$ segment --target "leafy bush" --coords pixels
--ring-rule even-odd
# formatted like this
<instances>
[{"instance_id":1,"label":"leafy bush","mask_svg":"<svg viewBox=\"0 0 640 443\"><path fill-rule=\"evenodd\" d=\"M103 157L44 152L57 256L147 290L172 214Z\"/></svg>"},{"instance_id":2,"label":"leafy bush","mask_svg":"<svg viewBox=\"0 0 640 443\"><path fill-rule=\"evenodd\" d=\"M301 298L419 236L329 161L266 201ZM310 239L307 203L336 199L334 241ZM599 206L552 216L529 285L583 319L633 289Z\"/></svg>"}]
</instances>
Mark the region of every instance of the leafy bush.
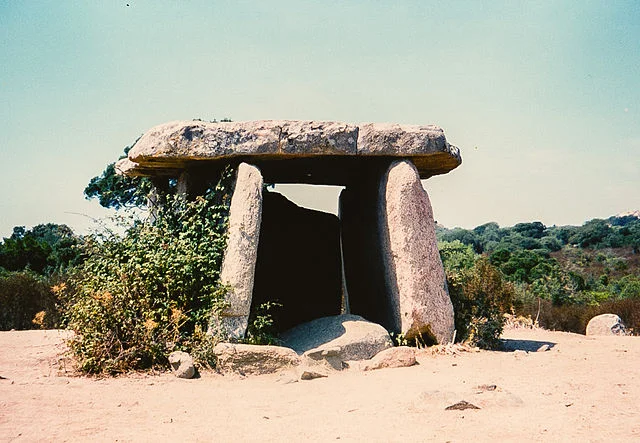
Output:
<instances>
[{"instance_id":1,"label":"leafy bush","mask_svg":"<svg viewBox=\"0 0 640 443\"><path fill-rule=\"evenodd\" d=\"M40 328L38 327L52 328L57 325L59 318L55 294L50 290L49 279L30 271L20 271L18 272L0 272L0 330L9 330L14 329L18 330Z\"/></svg>"},{"instance_id":2,"label":"leafy bush","mask_svg":"<svg viewBox=\"0 0 640 443\"><path fill-rule=\"evenodd\" d=\"M279 343L272 313L275 309L282 308L282 304L271 301L267 301L259 306L251 312L248 324L246 337L243 341L248 344L263 345L274 345Z\"/></svg>"},{"instance_id":3,"label":"leafy bush","mask_svg":"<svg viewBox=\"0 0 640 443\"><path fill-rule=\"evenodd\" d=\"M137 221L127 229L123 237L111 232L88 238L86 242L87 260L74 270L61 292L65 301L67 325L77 333L69 343L82 371L93 373L103 372L114 373L166 364L166 355L173 350L192 352L201 363L210 364L210 349L215 341L206 334L212 312L221 309L225 288L219 284L219 273L226 241L226 231L230 194L227 190L228 171L214 189L190 202L179 196L166 196L164 205L154 214L153 221Z\"/></svg>"},{"instance_id":4,"label":"leafy bush","mask_svg":"<svg viewBox=\"0 0 640 443\"><path fill-rule=\"evenodd\" d=\"M483 257L478 258L473 255L473 251L470 246L466 246L459 242L442 242L440 245L441 255L447 276L449 291L454 310L454 317L458 341L467 341L482 348L491 349L499 347L499 340L504 324L504 314L511 311L515 292L514 286L510 283L505 281L500 271L491 264L487 258Z\"/></svg>"}]
</instances>

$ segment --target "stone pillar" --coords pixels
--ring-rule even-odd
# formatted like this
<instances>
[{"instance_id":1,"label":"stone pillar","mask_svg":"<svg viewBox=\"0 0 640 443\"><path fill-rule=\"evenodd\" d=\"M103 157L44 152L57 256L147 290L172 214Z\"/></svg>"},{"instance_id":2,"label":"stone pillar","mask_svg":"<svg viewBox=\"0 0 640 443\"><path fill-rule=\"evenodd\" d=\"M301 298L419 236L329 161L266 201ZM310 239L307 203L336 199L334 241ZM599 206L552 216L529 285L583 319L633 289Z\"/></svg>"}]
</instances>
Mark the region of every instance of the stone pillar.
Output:
<instances>
[{"instance_id":1,"label":"stone pillar","mask_svg":"<svg viewBox=\"0 0 640 443\"><path fill-rule=\"evenodd\" d=\"M204 194L207 188L207 181L201 172L190 170L184 170L179 176L177 180L176 193L188 200L193 200L196 196ZM208 171L208 176L219 176L219 173L212 173L212 171Z\"/></svg>"},{"instance_id":2,"label":"stone pillar","mask_svg":"<svg viewBox=\"0 0 640 443\"><path fill-rule=\"evenodd\" d=\"M147 197L147 206L150 218L153 223L156 221L158 209L162 207L164 199L168 193L169 187L168 179L165 177L152 177L150 179L152 183L152 188Z\"/></svg>"},{"instance_id":3,"label":"stone pillar","mask_svg":"<svg viewBox=\"0 0 640 443\"><path fill-rule=\"evenodd\" d=\"M177 184L176 189L177 194L187 199L190 193L191 181L191 176L188 170L184 170L179 176L177 180Z\"/></svg>"},{"instance_id":4,"label":"stone pillar","mask_svg":"<svg viewBox=\"0 0 640 443\"><path fill-rule=\"evenodd\" d=\"M257 167L245 163L241 163L238 168L236 181L230 205L229 222L227 244L220 275L221 282L229 286L231 290L227 293L226 300L227 305L219 318L214 319L210 328L211 333L221 332L227 339L236 339L243 338L246 332L251 305L262 212L262 198L263 178L260 171Z\"/></svg>"},{"instance_id":5,"label":"stone pillar","mask_svg":"<svg viewBox=\"0 0 640 443\"><path fill-rule=\"evenodd\" d=\"M382 246L386 259L387 279L396 283L389 286L394 289L390 295L393 304L399 307L401 331L410 339L422 334L425 339L433 338L440 344L451 342L454 330L454 320L453 309L448 293L445 274L438 250L432 208L428 196L421 183L417 168L408 160L400 160L392 163L384 175L379 187L380 219L379 223L382 228Z\"/></svg>"}]
</instances>

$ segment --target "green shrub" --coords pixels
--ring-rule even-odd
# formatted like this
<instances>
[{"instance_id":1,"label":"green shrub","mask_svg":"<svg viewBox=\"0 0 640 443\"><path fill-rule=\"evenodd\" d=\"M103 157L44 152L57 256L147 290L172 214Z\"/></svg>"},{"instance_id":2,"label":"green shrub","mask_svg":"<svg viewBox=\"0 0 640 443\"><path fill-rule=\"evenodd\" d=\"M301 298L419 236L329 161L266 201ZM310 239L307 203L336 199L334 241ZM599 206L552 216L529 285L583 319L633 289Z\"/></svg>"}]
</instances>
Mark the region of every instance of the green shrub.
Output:
<instances>
[{"instance_id":1,"label":"green shrub","mask_svg":"<svg viewBox=\"0 0 640 443\"><path fill-rule=\"evenodd\" d=\"M58 325L59 318L56 296L52 291L49 284L49 279L30 271L8 272L0 272L0 330L46 328L52 328Z\"/></svg>"},{"instance_id":2,"label":"green shrub","mask_svg":"<svg viewBox=\"0 0 640 443\"><path fill-rule=\"evenodd\" d=\"M274 345L279 343L276 330L274 325L273 312L275 309L282 308L282 304L271 301L267 301L251 311L247 330L246 337L243 341L248 344L263 345Z\"/></svg>"},{"instance_id":3,"label":"green shrub","mask_svg":"<svg viewBox=\"0 0 640 443\"><path fill-rule=\"evenodd\" d=\"M157 209L152 220L138 221L130 225L123 236L110 232L87 238L85 246L87 260L73 271L63 291L68 327L77 333L69 344L82 371L115 373L167 364L166 355L173 350L192 352L201 363L211 363L210 349L215 340L206 334L212 312L221 309L225 288L219 284L219 273L226 241L226 231L230 194L227 190L228 172L214 189L190 203L179 196L166 196L164 205Z\"/></svg>"},{"instance_id":4,"label":"green shrub","mask_svg":"<svg viewBox=\"0 0 640 443\"><path fill-rule=\"evenodd\" d=\"M504 314L510 312L512 308L515 291L512 284L504 280L501 273L484 257L477 260L473 268L465 272L461 284L454 286L452 301L455 313L456 329L461 338L483 349L494 349L500 346L499 338L502 332L504 324Z\"/></svg>"},{"instance_id":5,"label":"green shrub","mask_svg":"<svg viewBox=\"0 0 640 443\"><path fill-rule=\"evenodd\" d=\"M457 333L456 337L458 341L466 341L481 348L492 349L499 347L499 338L504 325L504 314L511 311L515 292L514 286L505 280L499 270L491 264L486 257L480 257L474 254L472 249L458 241L452 242L441 242L439 246L443 263L447 276L449 291L454 310L455 325Z\"/></svg>"}]
</instances>

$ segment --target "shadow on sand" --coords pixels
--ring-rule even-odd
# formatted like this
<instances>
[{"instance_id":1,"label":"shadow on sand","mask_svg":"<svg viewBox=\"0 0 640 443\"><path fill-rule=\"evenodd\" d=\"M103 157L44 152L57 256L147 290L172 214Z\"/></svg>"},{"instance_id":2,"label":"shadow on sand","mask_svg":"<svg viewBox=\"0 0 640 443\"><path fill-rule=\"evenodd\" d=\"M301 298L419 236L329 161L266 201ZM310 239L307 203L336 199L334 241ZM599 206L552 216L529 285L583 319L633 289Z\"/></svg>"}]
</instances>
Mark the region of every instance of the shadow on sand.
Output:
<instances>
[{"instance_id":1,"label":"shadow on sand","mask_svg":"<svg viewBox=\"0 0 640 443\"><path fill-rule=\"evenodd\" d=\"M531 340L505 339L500 339L502 345L500 350L506 352L512 352L518 350L530 352L535 352L539 350L542 346L547 345L549 350L557 344L552 342Z\"/></svg>"}]
</instances>

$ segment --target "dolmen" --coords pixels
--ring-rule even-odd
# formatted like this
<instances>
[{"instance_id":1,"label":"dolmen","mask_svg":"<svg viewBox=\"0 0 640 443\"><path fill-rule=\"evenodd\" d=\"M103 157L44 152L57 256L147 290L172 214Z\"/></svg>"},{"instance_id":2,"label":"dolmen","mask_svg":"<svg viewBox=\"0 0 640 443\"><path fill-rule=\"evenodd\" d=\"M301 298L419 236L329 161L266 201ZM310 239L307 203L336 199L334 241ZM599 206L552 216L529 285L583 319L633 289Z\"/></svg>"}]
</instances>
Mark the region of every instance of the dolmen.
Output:
<instances>
[{"instance_id":1,"label":"dolmen","mask_svg":"<svg viewBox=\"0 0 640 443\"><path fill-rule=\"evenodd\" d=\"M244 338L251 308L276 299L282 305L277 326L283 330L317 318L345 313L359 315L409 339L420 337L427 343L449 343L454 335L454 318L443 266L438 252L432 206L420 180L446 173L462 164L459 149L449 144L440 127L373 123L359 124L313 121L264 121L239 122L176 121L156 126L145 133L116 166L118 172L131 176L148 176L158 189L167 189L169 181L175 182L177 190L190 199L201 193L231 164L235 172L229 215L227 244L220 278L230 289L226 296L226 307L211 325L231 339ZM265 185L282 183L343 186L339 199L338 215L300 207Z\"/></svg>"}]
</instances>

